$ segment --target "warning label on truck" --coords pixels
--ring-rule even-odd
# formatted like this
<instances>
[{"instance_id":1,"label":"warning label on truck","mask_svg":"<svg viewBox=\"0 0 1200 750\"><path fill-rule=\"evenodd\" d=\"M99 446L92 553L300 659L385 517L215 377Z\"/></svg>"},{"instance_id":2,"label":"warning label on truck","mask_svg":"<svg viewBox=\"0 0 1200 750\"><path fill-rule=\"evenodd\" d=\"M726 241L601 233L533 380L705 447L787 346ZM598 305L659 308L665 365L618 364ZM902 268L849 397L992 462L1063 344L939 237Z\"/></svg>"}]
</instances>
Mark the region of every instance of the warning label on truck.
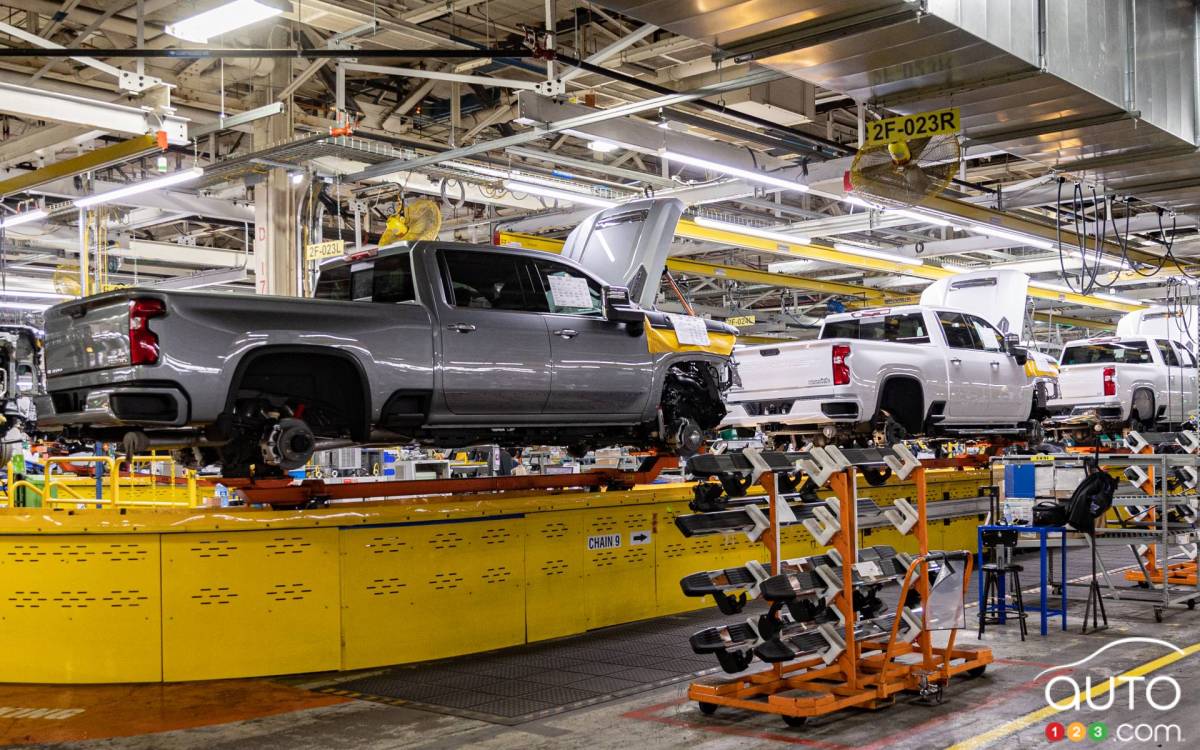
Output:
<instances>
[{"instance_id":1,"label":"warning label on truck","mask_svg":"<svg viewBox=\"0 0 1200 750\"><path fill-rule=\"evenodd\" d=\"M589 536L587 541L588 551L612 549L622 547L622 534L608 534L606 535L599 535Z\"/></svg>"}]
</instances>

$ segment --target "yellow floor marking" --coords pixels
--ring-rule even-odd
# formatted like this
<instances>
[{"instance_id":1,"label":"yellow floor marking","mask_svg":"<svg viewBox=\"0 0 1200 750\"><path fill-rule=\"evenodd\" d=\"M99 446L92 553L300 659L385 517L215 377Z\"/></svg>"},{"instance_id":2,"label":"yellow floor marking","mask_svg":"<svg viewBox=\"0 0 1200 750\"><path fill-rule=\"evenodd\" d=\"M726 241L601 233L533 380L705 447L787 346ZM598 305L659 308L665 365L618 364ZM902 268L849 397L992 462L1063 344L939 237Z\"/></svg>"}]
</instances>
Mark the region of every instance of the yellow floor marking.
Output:
<instances>
[{"instance_id":1,"label":"yellow floor marking","mask_svg":"<svg viewBox=\"0 0 1200 750\"><path fill-rule=\"evenodd\" d=\"M1065 710L1048 706L1010 721L993 729L948 747L946 750L977 750L1039 722ZM1200 652L1200 642L1184 648L1181 652L1174 652L1138 666L1122 674L1114 681L1107 680L1095 685L1081 696L1081 701L1098 697L1108 692L1112 684L1122 684L1122 678L1132 678L1147 675L1195 653Z\"/></svg>"}]
</instances>

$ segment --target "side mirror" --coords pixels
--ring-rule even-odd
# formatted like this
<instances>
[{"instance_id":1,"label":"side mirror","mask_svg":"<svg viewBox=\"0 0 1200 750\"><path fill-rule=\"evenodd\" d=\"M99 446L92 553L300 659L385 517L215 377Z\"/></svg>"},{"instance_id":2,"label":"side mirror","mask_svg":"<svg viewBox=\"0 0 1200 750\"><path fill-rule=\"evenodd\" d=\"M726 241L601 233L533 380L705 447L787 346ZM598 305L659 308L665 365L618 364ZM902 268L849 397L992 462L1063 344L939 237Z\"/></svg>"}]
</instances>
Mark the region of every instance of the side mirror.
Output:
<instances>
[{"instance_id":1,"label":"side mirror","mask_svg":"<svg viewBox=\"0 0 1200 750\"><path fill-rule=\"evenodd\" d=\"M1019 336L1014 333L1009 333L1004 335L1003 343L1006 352L1013 356L1017 364L1024 366L1028 360L1028 350L1019 344Z\"/></svg>"},{"instance_id":2,"label":"side mirror","mask_svg":"<svg viewBox=\"0 0 1200 750\"><path fill-rule=\"evenodd\" d=\"M603 288L603 303L605 319L610 321L632 323L644 321L645 312L635 304L631 302L629 290L625 287L607 286Z\"/></svg>"}]
</instances>

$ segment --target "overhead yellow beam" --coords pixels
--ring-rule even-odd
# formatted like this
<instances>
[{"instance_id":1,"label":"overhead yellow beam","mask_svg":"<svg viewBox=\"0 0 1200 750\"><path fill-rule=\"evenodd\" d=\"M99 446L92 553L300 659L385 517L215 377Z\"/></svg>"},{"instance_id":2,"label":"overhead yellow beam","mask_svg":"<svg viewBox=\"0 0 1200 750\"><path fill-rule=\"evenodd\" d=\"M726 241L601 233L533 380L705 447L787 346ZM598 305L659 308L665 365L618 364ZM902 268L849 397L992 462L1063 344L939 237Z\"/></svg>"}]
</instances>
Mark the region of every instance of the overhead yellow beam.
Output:
<instances>
[{"instance_id":1,"label":"overhead yellow beam","mask_svg":"<svg viewBox=\"0 0 1200 750\"><path fill-rule=\"evenodd\" d=\"M681 258L670 258L667 263L668 270L691 275L734 280L749 283L786 288L791 288L861 298L873 304L888 304L888 296L878 290L839 282L832 282L752 269L707 263Z\"/></svg>"},{"instance_id":2,"label":"overhead yellow beam","mask_svg":"<svg viewBox=\"0 0 1200 750\"><path fill-rule=\"evenodd\" d=\"M0 182L0 197L24 191L63 178L102 168L160 150L165 146L165 140L161 145L155 134L148 134L99 148L69 159L62 160Z\"/></svg>"},{"instance_id":3,"label":"overhead yellow beam","mask_svg":"<svg viewBox=\"0 0 1200 750\"><path fill-rule=\"evenodd\" d=\"M677 226L676 236L733 246L790 257L821 261L885 273L910 276L934 281L943 278L956 275L955 271L930 265L912 265L845 252L821 245L783 242L734 231L701 226L688 219L682 219ZM1114 311L1124 313L1144 309L1144 305L1136 305L1080 294L1029 287L1028 295L1035 298ZM547 250L553 242L558 246L550 251L557 252L563 243L524 235L501 233L501 244L515 244L530 248L535 240ZM778 282L778 274L749 271L757 275L755 283L786 285ZM859 286L842 284L856 292L840 291L828 293L847 294L863 297L873 291ZM801 287L817 291L828 291L814 288L811 284L829 284L833 282L802 279L811 286ZM680 263L682 259L674 258L667 264ZM513 239L509 242L505 241L506 236Z\"/></svg>"},{"instance_id":4,"label":"overhead yellow beam","mask_svg":"<svg viewBox=\"0 0 1200 750\"><path fill-rule=\"evenodd\" d=\"M1116 327L1114 324L1067 316L1064 316L1042 311L1034 313L1034 318L1041 321L1051 323L1058 325L1068 325L1078 327L1083 327L1107 331L1115 331Z\"/></svg>"}]
</instances>

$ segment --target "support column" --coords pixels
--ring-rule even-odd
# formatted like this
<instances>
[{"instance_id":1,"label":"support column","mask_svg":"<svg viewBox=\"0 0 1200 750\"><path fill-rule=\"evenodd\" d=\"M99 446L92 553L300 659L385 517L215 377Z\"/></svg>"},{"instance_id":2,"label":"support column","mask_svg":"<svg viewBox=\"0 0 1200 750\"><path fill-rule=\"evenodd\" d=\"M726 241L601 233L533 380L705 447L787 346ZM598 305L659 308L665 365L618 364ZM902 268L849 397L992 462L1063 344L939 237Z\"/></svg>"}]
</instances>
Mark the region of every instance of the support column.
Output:
<instances>
[{"instance_id":1,"label":"support column","mask_svg":"<svg viewBox=\"0 0 1200 750\"><path fill-rule=\"evenodd\" d=\"M256 289L258 293L289 296L299 296L299 263L296 228L298 188L292 184L288 170L281 168L271 169L264 179L254 186L255 222L254 242ZM293 136L292 103L290 97L283 102L284 108L282 113L255 122L253 129L253 149L257 150L289 140ZM263 104L273 103L277 95L290 81L290 64L276 65L270 77L270 85L264 93Z\"/></svg>"}]
</instances>

